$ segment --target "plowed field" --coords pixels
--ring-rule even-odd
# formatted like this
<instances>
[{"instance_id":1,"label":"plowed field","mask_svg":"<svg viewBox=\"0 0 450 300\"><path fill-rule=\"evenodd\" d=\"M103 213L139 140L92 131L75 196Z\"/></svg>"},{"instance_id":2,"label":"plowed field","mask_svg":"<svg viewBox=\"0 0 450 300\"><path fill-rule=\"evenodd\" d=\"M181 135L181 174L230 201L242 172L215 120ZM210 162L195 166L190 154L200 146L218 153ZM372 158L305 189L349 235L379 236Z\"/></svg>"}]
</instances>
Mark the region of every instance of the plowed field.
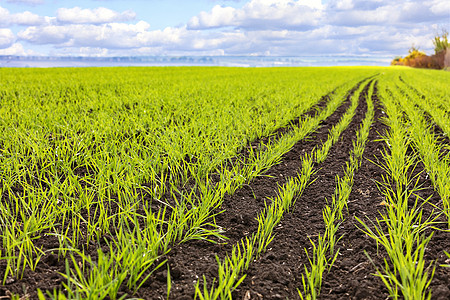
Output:
<instances>
[{"instance_id":1,"label":"plowed field","mask_svg":"<svg viewBox=\"0 0 450 300\"><path fill-rule=\"evenodd\" d=\"M100 68L96 69L1 69L0 97L1 104L0 173L2 193L0 208L0 299L355 299L450 299L450 97L449 72L400 68L279 68L259 69L213 68Z\"/></svg>"}]
</instances>

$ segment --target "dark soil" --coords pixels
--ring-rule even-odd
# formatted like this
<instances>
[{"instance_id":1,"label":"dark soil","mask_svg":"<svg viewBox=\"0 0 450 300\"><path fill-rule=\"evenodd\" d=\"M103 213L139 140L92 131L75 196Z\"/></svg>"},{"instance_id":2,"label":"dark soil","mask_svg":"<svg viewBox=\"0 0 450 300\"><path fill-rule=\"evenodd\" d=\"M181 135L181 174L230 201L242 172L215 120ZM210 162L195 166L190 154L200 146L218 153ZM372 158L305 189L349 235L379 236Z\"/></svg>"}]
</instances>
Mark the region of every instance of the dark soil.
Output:
<instances>
[{"instance_id":1,"label":"dark soil","mask_svg":"<svg viewBox=\"0 0 450 300\"><path fill-rule=\"evenodd\" d=\"M305 250L312 251L310 240L316 241L318 235L324 232L324 224L322 216L322 210L326 203L327 199L331 200L335 187L335 175L343 176L343 168L348 159L355 133L364 117L367 107L365 100L361 96L357 112L350 125L343 133L341 138L332 148L326 160L318 166L319 170L314 176L316 180L306 189L297 201L293 212L286 214L279 226L275 231L276 236L269 249L259 260L251 265L246 279L236 292L236 299L243 299L246 295L250 295L252 299L299 299L297 290L302 288L301 276L304 272L305 266L309 266ZM328 136L326 135L316 137L324 142Z\"/></svg>"},{"instance_id":2,"label":"dark soil","mask_svg":"<svg viewBox=\"0 0 450 300\"><path fill-rule=\"evenodd\" d=\"M275 231L275 237L264 254L250 265L246 278L233 294L233 299L299 299L297 289L303 290L301 276L309 265L305 250L311 251L310 239L314 242L324 231L322 210L335 191L335 175L341 176L357 131L368 106L361 96L356 116L341 138L332 148L325 162L315 167L317 171L312 182L297 200L294 209L285 215ZM262 176L256 178L249 184L243 186L232 195L227 195L220 210L225 210L216 217L216 223L225 229L226 243L217 244L201 241L190 241L176 246L163 258L168 260L172 282L171 299L193 299L195 283L204 275L210 284L217 275L216 255L221 258L228 254L234 244L257 229L256 217L264 206L264 202L277 194L278 187L284 184L288 178L296 176L300 169L300 158L327 139L329 129L333 127L351 104L347 101L311 135L298 143L282 157L281 163L271 168ZM373 275L375 268L366 255L370 256L376 266L381 266L385 257L382 249L377 250L376 244L355 226L360 225L355 218L375 220L386 207L380 205L382 198L377 182L382 180L383 170L372 161L382 161L381 152L386 145L380 138L387 128L381 121L383 114L382 107L376 104L375 122L371 128L361 165L354 178L354 183L344 221L339 227L338 235L342 237L337 244L339 255L330 272L324 275L320 299L387 299L389 294L381 279ZM24 278L20 280L8 278L6 285L0 285L0 299L5 299L13 293L37 300L36 289L49 290L62 287L62 283L67 281L58 273L65 273L64 260L59 260L56 254L47 253L38 264L36 271L25 269ZM443 251L450 252L450 233L434 230L434 234L427 248L426 259L437 267L431 286L433 293L432 299L450 299L450 268L443 268L438 265L450 263ZM149 279L133 297L140 297L144 299L166 299L167 281L167 265ZM432 185L419 162L413 174L420 177L419 184L423 188L419 193L422 198L430 197L430 203L439 205L440 198L433 190ZM58 248L59 244L56 236L47 236L41 239L43 250ZM424 205L424 216L433 214L431 205ZM88 252L95 256L96 242L88 246ZM131 297L132 292L123 287L118 296L127 293ZM0 261L0 277L6 262ZM445 229L447 224L439 224L438 228ZM321 99L320 106L328 99ZM374 101L378 102L375 94Z\"/></svg>"},{"instance_id":3,"label":"dark soil","mask_svg":"<svg viewBox=\"0 0 450 300\"><path fill-rule=\"evenodd\" d=\"M249 235L257 230L258 225L255 218L264 207L264 202L268 199L277 195L278 187L284 184L288 178L296 176L301 167L300 158L306 153L310 153L314 147L320 146L328 137L329 130L337 123L349 107L351 94L357 89L358 85L349 93L346 102L337 109L327 120L323 121L320 128L304 140L296 143L292 149L282 157L281 163L271 168L262 176L256 178L248 185L243 186L233 194L225 197L222 208L225 212L216 216L216 223L227 230L225 234L228 238L226 245L218 245L200 241L189 242L174 247L167 256L170 267L175 269L180 278L173 279L171 295L175 300L183 297L194 298L194 283L205 274L208 282L212 282L213 278L217 276L217 268L216 255L221 259L231 251L232 246L245 236ZM164 299L167 287L154 284L151 291L139 290L138 295L144 298L157 298ZM363 119L365 108L360 109L350 127L355 127ZM336 158L333 148L329 155ZM345 160L348 159L348 150L345 155ZM331 183L334 189L334 176ZM319 217L319 223L324 223ZM338 144L347 144L342 141ZM280 240L277 235L276 241ZM340 155L344 160L344 155ZM328 159L332 161L333 157Z\"/></svg>"}]
</instances>

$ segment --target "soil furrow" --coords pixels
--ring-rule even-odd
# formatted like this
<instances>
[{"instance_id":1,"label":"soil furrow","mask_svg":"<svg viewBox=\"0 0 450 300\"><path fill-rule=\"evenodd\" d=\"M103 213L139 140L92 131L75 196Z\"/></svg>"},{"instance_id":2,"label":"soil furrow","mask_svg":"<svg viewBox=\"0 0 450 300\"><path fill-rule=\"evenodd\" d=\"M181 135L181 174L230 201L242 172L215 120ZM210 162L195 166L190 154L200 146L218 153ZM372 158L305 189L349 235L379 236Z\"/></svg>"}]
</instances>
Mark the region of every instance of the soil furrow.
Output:
<instances>
[{"instance_id":1,"label":"soil furrow","mask_svg":"<svg viewBox=\"0 0 450 300\"><path fill-rule=\"evenodd\" d=\"M324 224L322 216L322 209L326 203L326 199L330 199L334 193L336 175L342 176L344 167L349 155L353 140L367 109L367 105L364 98L370 84L368 83L361 95L355 115L348 128L342 133L341 138L331 149L327 158L319 167L320 168L313 178L317 178L310 186L306 188L301 197L297 201L293 211L285 215L275 231L275 239L269 246L268 250L263 256L250 266L246 278L234 294L234 299L242 299L249 296L253 299L295 299L299 298L297 291L302 285L301 277L305 266L310 266L304 248L311 250L310 237L313 241L318 235L324 233ZM328 138L326 133L317 139L324 141Z\"/></svg>"},{"instance_id":2,"label":"soil furrow","mask_svg":"<svg viewBox=\"0 0 450 300\"><path fill-rule=\"evenodd\" d=\"M375 111L374 116L374 122L371 127L360 167L354 176L354 184L348 202L348 211L343 224L339 227L338 235L342 237L336 246L339 250L339 254L330 272L324 275L320 299L386 299L388 295L387 290L380 278L374 278L375 268L368 260L365 252L376 262L382 261L382 258L377 256L377 244L355 226L360 226L355 217L359 218L364 221L376 219L379 215L378 211L383 208L382 204L383 197L377 186L377 181L381 183L383 171L380 167L372 162L382 161L381 154L386 144L380 138L385 135L387 128L381 121L383 113L377 99L375 88L373 98Z\"/></svg>"},{"instance_id":3,"label":"soil furrow","mask_svg":"<svg viewBox=\"0 0 450 300\"><path fill-rule=\"evenodd\" d=\"M314 117L320 110L324 108L329 101L330 101L332 96L338 88L338 87L332 91L321 97L322 98L307 111L301 115L292 120L284 127L279 128L269 135L257 139L249 143L245 148L241 150L237 156L231 159L232 163L236 161L241 157L248 158L249 154L249 148L257 149L270 142L272 144L276 142L284 135L289 133L293 131L300 123L303 118L310 117Z\"/></svg>"},{"instance_id":4,"label":"soil furrow","mask_svg":"<svg viewBox=\"0 0 450 300\"><path fill-rule=\"evenodd\" d=\"M322 109L324 109L329 101L331 100L332 96L340 86L338 86L332 91L325 95L321 97L321 99L306 112L301 116L296 118L289 123L289 125L278 129L272 134L268 136L263 137L252 142L245 148L241 151L238 157L232 159L232 162L236 161L239 156L247 158L249 154L249 147L254 149L259 148L269 142L272 144L274 143L284 135L288 133L294 131L295 127L299 125L302 118L310 117L314 117L318 115ZM360 81L347 93L346 97L347 101L349 98L363 82L375 76L371 76Z\"/></svg>"},{"instance_id":5,"label":"soil furrow","mask_svg":"<svg viewBox=\"0 0 450 300\"><path fill-rule=\"evenodd\" d=\"M213 278L217 276L217 264L215 256L223 257L231 251L233 245L245 236L257 230L258 225L255 218L264 206L264 201L268 198L276 196L279 185L284 184L288 178L296 176L301 166L300 156L309 153L327 139L329 130L338 122L350 105L350 98L362 82L362 81L348 93L346 101L326 120L322 122L321 126L311 135L305 139L296 143L292 149L282 157L281 163L272 167L261 176L255 178L249 185L245 185L239 189L232 195L225 196L222 208L223 212L216 217L216 223L226 230L225 236L229 238L226 244L220 245L202 241L193 241L175 246L167 256L168 262L171 269L172 284L171 299L193 298L194 293L194 283L203 275ZM166 292L166 272L162 271L149 279L149 290L141 288L138 294L141 298L163 299ZM172 274L175 269L175 278Z\"/></svg>"},{"instance_id":6,"label":"soil furrow","mask_svg":"<svg viewBox=\"0 0 450 300\"><path fill-rule=\"evenodd\" d=\"M234 166L239 161L245 162L249 158L251 149L254 153L255 149L264 150L267 144L275 144L283 135L291 133L299 125L301 120L308 117L313 117L318 114L319 111L325 107L328 101L330 101L332 96L339 87L339 86L332 91L321 97L316 104L313 105L308 111L290 121L286 126L278 128L273 132L266 136L260 137L253 141L248 141L246 146L239 150L236 156L230 158L225 161L225 165ZM194 179L188 179L187 181L177 187L178 191L173 191L170 187L168 181L165 185L166 193L161 198L163 202L167 202L171 205L176 205L172 198L172 192L178 193L189 194L193 191L199 197L200 192ZM144 199L147 201L151 201L151 205L152 211L158 211L158 209L162 208L162 204L159 202L152 201L153 199L147 195L146 191L142 191ZM207 174L209 181L212 185L217 184L220 180L220 174L214 171L214 172ZM151 188L152 184L145 183L141 185L148 188ZM357 84L358 87L365 79ZM188 164L194 161L186 161ZM168 172L167 176L170 177Z\"/></svg>"},{"instance_id":7,"label":"soil furrow","mask_svg":"<svg viewBox=\"0 0 450 300\"><path fill-rule=\"evenodd\" d=\"M428 235L434 233L426 249L425 255L426 265L431 264L436 267L435 272L430 287L432 295L431 300L445 300L449 299L450 293L450 267L442 267L443 264L450 265L450 258L445 255L444 251L450 252L450 232L448 232L447 221L447 217L442 214L436 219L437 224L434 226L439 230L434 230L430 229L424 234ZM429 204L425 204L423 207L423 220L436 215L442 207L442 200L439 194L435 190L431 181L425 169L424 164L420 161L417 165L412 174L413 177L419 176L418 186L422 189L416 193L423 199L429 199ZM431 268L428 272L431 273Z\"/></svg>"},{"instance_id":8,"label":"soil furrow","mask_svg":"<svg viewBox=\"0 0 450 300\"><path fill-rule=\"evenodd\" d=\"M341 252L329 273L324 276L320 299L385 299L389 298L388 290L380 278L373 275L376 271L375 267L382 268L386 252L381 248L377 251L376 243L356 227L361 227L355 216L366 222L370 220L375 221L384 210L384 206L380 205L384 199L376 182L381 182L384 172L375 162L382 162L382 151L386 144L379 139L384 135L388 127L379 120L384 116L374 93L375 113L375 122L371 129L364 153L361 166L354 178L354 185L349 198L346 219L339 229L343 235L337 246ZM450 269L438 266L449 262L443 251L450 248L450 233L444 232L446 228L445 218L441 217L436 221L443 223L435 225L442 231L435 231L433 237L428 245L426 254L427 264L435 260L436 270L431 286L432 292L432 299L447 299L450 294ZM422 163L418 163L411 175L414 178L419 177L419 186L423 189L416 193L424 199L428 199L433 205L427 204L423 206L424 219L434 214L432 205L440 206L440 197L433 189L432 183L427 176ZM368 260L366 254L372 259L373 263Z\"/></svg>"}]
</instances>

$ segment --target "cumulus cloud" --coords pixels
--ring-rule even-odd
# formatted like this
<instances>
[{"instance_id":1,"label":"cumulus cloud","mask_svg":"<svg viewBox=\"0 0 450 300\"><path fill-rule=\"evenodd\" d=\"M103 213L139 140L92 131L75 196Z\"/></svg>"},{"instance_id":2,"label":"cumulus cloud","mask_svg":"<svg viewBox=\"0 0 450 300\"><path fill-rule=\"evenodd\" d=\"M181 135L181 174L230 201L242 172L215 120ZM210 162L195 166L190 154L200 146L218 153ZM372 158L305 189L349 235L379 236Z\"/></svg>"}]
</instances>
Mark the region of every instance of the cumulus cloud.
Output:
<instances>
[{"instance_id":1,"label":"cumulus cloud","mask_svg":"<svg viewBox=\"0 0 450 300\"><path fill-rule=\"evenodd\" d=\"M32 51L28 50L25 50L22 44L18 43L14 43L9 47L1 49L0 50L0 55L11 55L18 56L35 55L36 53Z\"/></svg>"},{"instance_id":2,"label":"cumulus cloud","mask_svg":"<svg viewBox=\"0 0 450 300\"><path fill-rule=\"evenodd\" d=\"M0 28L0 49L8 48L9 47L14 43L15 39L15 37L13 33L10 29Z\"/></svg>"},{"instance_id":3,"label":"cumulus cloud","mask_svg":"<svg viewBox=\"0 0 450 300\"><path fill-rule=\"evenodd\" d=\"M229 26L250 30L273 29L302 29L312 26L318 25L323 7L320 0L300 0L296 1L288 0L252 0L241 9L237 9L230 7L224 7L217 5L209 12L203 12L191 18L187 25L189 29L208 29L220 27Z\"/></svg>"},{"instance_id":4,"label":"cumulus cloud","mask_svg":"<svg viewBox=\"0 0 450 300\"><path fill-rule=\"evenodd\" d=\"M12 14L6 9L2 7L0 7L0 27L7 27L11 25L21 25L25 26L38 25L45 23L45 18L27 11L20 13Z\"/></svg>"},{"instance_id":5,"label":"cumulus cloud","mask_svg":"<svg viewBox=\"0 0 450 300\"><path fill-rule=\"evenodd\" d=\"M32 26L18 33L19 38L28 42L38 44L53 44L57 46L86 47L86 46L95 47L118 48L124 48L140 47L140 34L144 33L149 29L150 25L143 21L141 21L136 24L116 23L111 23L99 25L87 24L52 25L36 27Z\"/></svg>"},{"instance_id":6,"label":"cumulus cloud","mask_svg":"<svg viewBox=\"0 0 450 300\"><path fill-rule=\"evenodd\" d=\"M101 7L93 9L83 9L79 7L75 7L73 8L59 8L57 11L57 16L56 18L58 22L72 24L98 24L116 22L124 22L132 20L136 17L136 13L130 10L127 10L120 13L107 8Z\"/></svg>"},{"instance_id":7,"label":"cumulus cloud","mask_svg":"<svg viewBox=\"0 0 450 300\"><path fill-rule=\"evenodd\" d=\"M408 1L404 0L396 1L372 0L368 1L356 0L338 0L329 2L326 14L329 24L349 26L360 26L377 24L381 26L392 25L398 25L407 24L413 27L418 23L429 22L435 22L448 20L450 13L450 5L448 1L441 0L425 1Z\"/></svg>"},{"instance_id":8,"label":"cumulus cloud","mask_svg":"<svg viewBox=\"0 0 450 300\"><path fill-rule=\"evenodd\" d=\"M10 22L9 23L10 14L8 10L0 6L0 27L4 27L8 26Z\"/></svg>"},{"instance_id":9,"label":"cumulus cloud","mask_svg":"<svg viewBox=\"0 0 450 300\"><path fill-rule=\"evenodd\" d=\"M431 12L437 15L446 15L448 19L450 15L450 2L448 1L443 1L436 0L432 1L428 1L424 2L428 5L429 5L430 9Z\"/></svg>"},{"instance_id":10,"label":"cumulus cloud","mask_svg":"<svg viewBox=\"0 0 450 300\"><path fill-rule=\"evenodd\" d=\"M22 13L13 14L11 15L10 22L17 25L22 25L26 26L43 24L45 22L45 18L42 17L32 13L28 11L26 11Z\"/></svg>"},{"instance_id":11,"label":"cumulus cloud","mask_svg":"<svg viewBox=\"0 0 450 300\"><path fill-rule=\"evenodd\" d=\"M202 29L219 27L226 26L234 26L238 25L237 18L238 10L232 7L223 7L219 5L215 5L210 12L202 12L197 16L195 16L189 20L188 25L189 29Z\"/></svg>"}]
</instances>

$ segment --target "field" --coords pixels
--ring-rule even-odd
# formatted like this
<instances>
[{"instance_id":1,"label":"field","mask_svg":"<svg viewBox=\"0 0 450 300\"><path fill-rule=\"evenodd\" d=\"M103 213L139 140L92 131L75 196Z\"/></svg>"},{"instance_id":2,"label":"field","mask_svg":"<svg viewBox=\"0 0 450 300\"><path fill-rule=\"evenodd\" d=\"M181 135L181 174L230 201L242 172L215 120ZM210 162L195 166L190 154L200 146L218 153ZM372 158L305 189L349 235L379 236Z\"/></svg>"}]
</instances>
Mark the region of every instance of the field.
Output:
<instances>
[{"instance_id":1,"label":"field","mask_svg":"<svg viewBox=\"0 0 450 300\"><path fill-rule=\"evenodd\" d=\"M342 67L336 68L181 68L0 69L0 173L2 198L0 204L0 299L377 299L449 299L450 293L450 72L397 68Z\"/></svg>"}]
</instances>

